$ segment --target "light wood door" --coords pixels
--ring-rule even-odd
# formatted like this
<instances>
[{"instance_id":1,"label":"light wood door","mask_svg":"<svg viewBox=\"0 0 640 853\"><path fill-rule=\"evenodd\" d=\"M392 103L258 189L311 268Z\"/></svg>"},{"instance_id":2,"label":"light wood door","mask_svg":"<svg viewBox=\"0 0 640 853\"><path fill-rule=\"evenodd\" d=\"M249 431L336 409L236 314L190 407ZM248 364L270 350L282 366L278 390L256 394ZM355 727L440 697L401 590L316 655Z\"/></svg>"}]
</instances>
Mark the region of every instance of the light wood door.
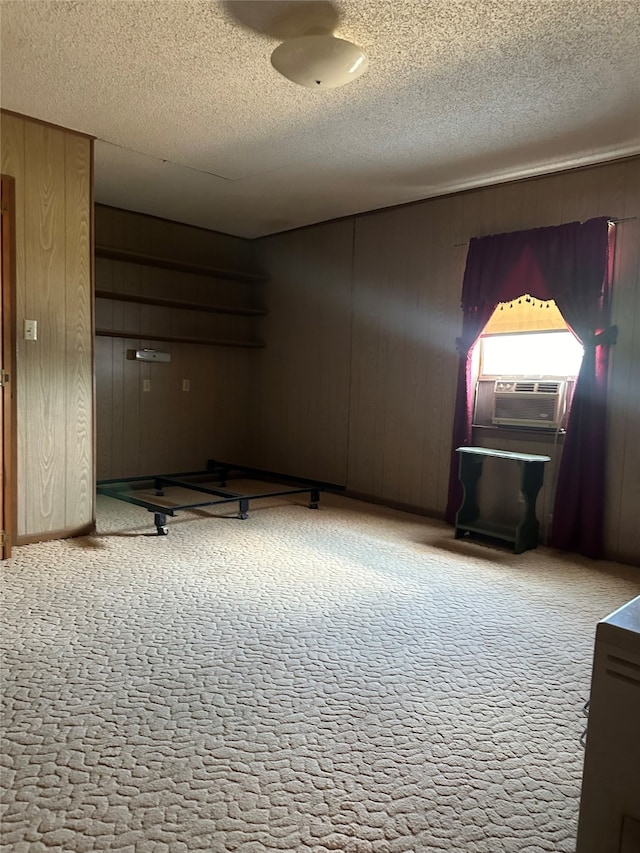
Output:
<instances>
[{"instance_id":1,"label":"light wood door","mask_svg":"<svg viewBox=\"0 0 640 853\"><path fill-rule=\"evenodd\" d=\"M0 559L8 559L11 554L11 532L13 525L13 418L13 370L15 343L15 329L14 304L15 284L14 183L13 178L1 175L1 220L0 257L1 285L0 312L0 353L2 360L0 367L0 447L2 451L2 463L0 467Z\"/></svg>"}]
</instances>

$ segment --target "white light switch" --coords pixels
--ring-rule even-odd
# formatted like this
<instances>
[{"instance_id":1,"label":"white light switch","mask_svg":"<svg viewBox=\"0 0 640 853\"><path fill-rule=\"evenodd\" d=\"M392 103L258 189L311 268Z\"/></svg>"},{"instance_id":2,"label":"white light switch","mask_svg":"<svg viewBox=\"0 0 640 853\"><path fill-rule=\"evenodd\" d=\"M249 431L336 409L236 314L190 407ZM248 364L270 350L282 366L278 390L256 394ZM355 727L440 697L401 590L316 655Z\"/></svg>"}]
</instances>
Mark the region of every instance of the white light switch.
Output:
<instances>
[{"instance_id":1,"label":"white light switch","mask_svg":"<svg viewBox=\"0 0 640 853\"><path fill-rule=\"evenodd\" d=\"M185 393L190 391L190 380L188 379L183 379L182 382L182 389Z\"/></svg>"},{"instance_id":2,"label":"white light switch","mask_svg":"<svg viewBox=\"0 0 640 853\"><path fill-rule=\"evenodd\" d=\"M149 379L143 379L143 392L150 392L151 390L151 380Z\"/></svg>"},{"instance_id":3,"label":"white light switch","mask_svg":"<svg viewBox=\"0 0 640 853\"><path fill-rule=\"evenodd\" d=\"M24 322L24 340L37 340L37 320L25 319Z\"/></svg>"}]
</instances>

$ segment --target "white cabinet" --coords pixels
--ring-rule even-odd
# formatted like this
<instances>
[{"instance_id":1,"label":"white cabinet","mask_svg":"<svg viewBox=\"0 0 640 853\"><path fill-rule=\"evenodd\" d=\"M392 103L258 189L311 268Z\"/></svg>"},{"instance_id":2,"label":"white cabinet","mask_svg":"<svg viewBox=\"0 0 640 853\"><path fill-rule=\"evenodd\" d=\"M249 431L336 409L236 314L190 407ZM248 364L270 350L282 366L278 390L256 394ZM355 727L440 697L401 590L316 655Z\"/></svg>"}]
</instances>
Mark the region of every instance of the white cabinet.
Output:
<instances>
[{"instance_id":1,"label":"white cabinet","mask_svg":"<svg viewBox=\"0 0 640 853\"><path fill-rule=\"evenodd\" d=\"M576 853L640 853L640 595L597 625L585 757Z\"/></svg>"}]
</instances>

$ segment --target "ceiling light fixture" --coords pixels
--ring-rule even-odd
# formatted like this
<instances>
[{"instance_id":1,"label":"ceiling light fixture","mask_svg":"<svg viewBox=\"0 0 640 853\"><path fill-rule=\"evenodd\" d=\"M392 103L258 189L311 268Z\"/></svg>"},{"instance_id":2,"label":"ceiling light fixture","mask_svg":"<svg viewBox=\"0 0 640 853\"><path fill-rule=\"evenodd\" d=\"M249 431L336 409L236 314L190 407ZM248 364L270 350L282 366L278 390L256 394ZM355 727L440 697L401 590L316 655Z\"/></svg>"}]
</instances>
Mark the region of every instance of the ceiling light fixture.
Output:
<instances>
[{"instance_id":1,"label":"ceiling light fixture","mask_svg":"<svg viewBox=\"0 0 640 853\"><path fill-rule=\"evenodd\" d=\"M360 77L368 69L368 58L362 49L350 42L331 35L310 35L287 40L276 48L271 55L271 62L274 68L292 82L313 89L327 89L340 87Z\"/></svg>"}]
</instances>

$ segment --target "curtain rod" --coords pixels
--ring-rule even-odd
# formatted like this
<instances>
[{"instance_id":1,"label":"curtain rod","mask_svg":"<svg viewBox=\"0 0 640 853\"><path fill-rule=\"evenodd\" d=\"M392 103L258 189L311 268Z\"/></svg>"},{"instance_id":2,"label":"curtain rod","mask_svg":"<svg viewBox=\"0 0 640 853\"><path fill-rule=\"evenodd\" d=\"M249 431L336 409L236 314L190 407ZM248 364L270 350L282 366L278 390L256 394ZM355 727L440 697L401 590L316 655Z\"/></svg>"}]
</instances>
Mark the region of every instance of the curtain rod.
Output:
<instances>
[{"instance_id":1,"label":"curtain rod","mask_svg":"<svg viewBox=\"0 0 640 853\"><path fill-rule=\"evenodd\" d=\"M638 216L629 216L631 217L617 218L609 218L608 221L611 224L619 224L625 222L637 220ZM469 246L469 241L453 245L454 248L458 247Z\"/></svg>"}]
</instances>

